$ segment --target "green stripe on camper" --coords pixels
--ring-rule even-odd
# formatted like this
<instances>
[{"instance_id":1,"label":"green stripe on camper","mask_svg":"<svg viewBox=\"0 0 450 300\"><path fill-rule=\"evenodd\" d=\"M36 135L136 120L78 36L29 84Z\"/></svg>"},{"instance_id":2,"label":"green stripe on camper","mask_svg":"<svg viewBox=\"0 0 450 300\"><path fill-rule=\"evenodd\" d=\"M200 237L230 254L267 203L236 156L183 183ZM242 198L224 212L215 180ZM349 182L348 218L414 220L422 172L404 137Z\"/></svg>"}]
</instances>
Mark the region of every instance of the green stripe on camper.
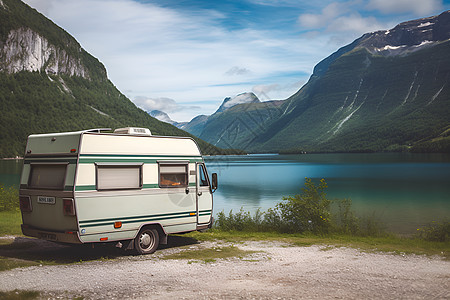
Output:
<instances>
[{"instance_id":1,"label":"green stripe on camper","mask_svg":"<svg viewBox=\"0 0 450 300\"><path fill-rule=\"evenodd\" d=\"M32 159L26 159L24 160L24 164L29 164L38 162L39 163L61 163L76 164L77 160L75 159L70 159L58 158L52 159L44 158L46 159L40 158L34 158Z\"/></svg>"},{"instance_id":2,"label":"green stripe on camper","mask_svg":"<svg viewBox=\"0 0 450 300\"><path fill-rule=\"evenodd\" d=\"M96 191L97 189L98 188L94 185L78 185L77 187L76 185L75 191ZM158 184L143 184L142 189L151 189L160 188ZM194 187L197 185L194 183L189 183L189 187ZM70 190L74 190L72 186ZM140 190L138 189L133 189L136 190ZM179 188L181 187L176 186Z\"/></svg>"},{"instance_id":3,"label":"green stripe on camper","mask_svg":"<svg viewBox=\"0 0 450 300\"><path fill-rule=\"evenodd\" d=\"M213 210L202 210L200 211L199 212L199 216L204 216L211 215L212 211Z\"/></svg>"},{"instance_id":4,"label":"green stripe on camper","mask_svg":"<svg viewBox=\"0 0 450 300\"><path fill-rule=\"evenodd\" d=\"M152 222L153 221L169 220L183 218L191 217L195 217L197 211L186 211L188 212L171 213L151 215L140 216L111 218L105 219L89 220L79 221L80 227L82 228L102 226L114 225L115 222L122 222L123 224L132 223Z\"/></svg>"},{"instance_id":5,"label":"green stripe on camper","mask_svg":"<svg viewBox=\"0 0 450 300\"><path fill-rule=\"evenodd\" d=\"M80 154L80 158L79 162L82 163L111 162L109 163L122 162L134 162L151 163L155 163L162 160L186 160L190 162L190 163L201 162L203 161L201 156L179 156L169 155L125 155L103 154Z\"/></svg>"}]
</instances>

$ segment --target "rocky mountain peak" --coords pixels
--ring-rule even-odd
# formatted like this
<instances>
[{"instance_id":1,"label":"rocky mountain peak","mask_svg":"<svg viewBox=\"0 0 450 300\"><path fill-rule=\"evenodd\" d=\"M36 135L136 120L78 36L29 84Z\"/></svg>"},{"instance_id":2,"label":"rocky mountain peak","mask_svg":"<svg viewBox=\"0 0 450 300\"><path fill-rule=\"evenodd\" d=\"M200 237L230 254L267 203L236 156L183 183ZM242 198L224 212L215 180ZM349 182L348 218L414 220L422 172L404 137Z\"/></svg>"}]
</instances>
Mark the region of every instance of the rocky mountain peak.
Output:
<instances>
[{"instance_id":1,"label":"rocky mountain peak","mask_svg":"<svg viewBox=\"0 0 450 300\"><path fill-rule=\"evenodd\" d=\"M53 45L44 37L29 28L22 27L10 31L6 40L0 50L0 55L4 57L0 65L0 71L5 71L9 73L14 73L22 71L32 71L44 72L50 74L63 74L73 76L79 76L88 79L90 74L80 60L71 56L64 50Z\"/></svg>"},{"instance_id":2,"label":"rocky mountain peak","mask_svg":"<svg viewBox=\"0 0 450 300\"><path fill-rule=\"evenodd\" d=\"M168 123L173 124L174 122L169 116L168 114L162 111L158 110L153 110L147 113L149 114L149 115L161 121Z\"/></svg>"},{"instance_id":3,"label":"rocky mountain peak","mask_svg":"<svg viewBox=\"0 0 450 300\"><path fill-rule=\"evenodd\" d=\"M247 93L242 93L232 98L230 97L225 98L218 110L217 109L216 113L222 112L236 105L246 103L257 103L261 102L257 96L252 92L245 92Z\"/></svg>"},{"instance_id":4,"label":"rocky mountain peak","mask_svg":"<svg viewBox=\"0 0 450 300\"><path fill-rule=\"evenodd\" d=\"M313 76L311 76L316 78L324 74L332 63L340 57L356 49L365 49L373 55L389 56L406 55L428 47L434 46L440 42L445 41L450 39L450 11L445 11L439 15L430 17L413 20L401 23L389 30L382 30L365 34L351 43L341 48L320 62L314 67Z\"/></svg>"},{"instance_id":5,"label":"rocky mountain peak","mask_svg":"<svg viewBox=\"0 0 450 300\"><path fill-rule=\"evenodd\" d=\"M414 52L423 47L428 47L438 42L445 41L450 39L450 11L445 11L439 15L405 22L401 23L392 29L379 31L363 35L359 41L357 47L363 47L373 54L388 56L397 55L405 55L409 53Z\"/></svg>"}]
</instances>

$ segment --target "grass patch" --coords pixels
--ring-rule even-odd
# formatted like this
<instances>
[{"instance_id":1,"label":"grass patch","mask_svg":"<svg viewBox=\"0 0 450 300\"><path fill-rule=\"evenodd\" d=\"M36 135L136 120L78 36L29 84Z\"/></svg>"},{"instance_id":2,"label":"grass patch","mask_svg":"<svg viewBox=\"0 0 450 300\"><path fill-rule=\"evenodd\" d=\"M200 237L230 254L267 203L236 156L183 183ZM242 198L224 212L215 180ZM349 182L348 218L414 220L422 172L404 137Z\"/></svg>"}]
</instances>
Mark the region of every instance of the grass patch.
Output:
<instances>
[{"instance_id":1,"label":"grass patch","mask_svg":"<svg viewBox=\"0 0 450 300\"><path fill-rule=\"evenodd\" d=\"M126 255L123 250L115 248L113 244L98 245L96 248L92 248L88 245L72 246L67 246L55 245L54 247L46 245L41 246L42 241L23 237L15 238L0 238L0 271L8 270L20 267L25 267L39 265L77 264L86 261L100 260L105 261L121 256Z\"/></svg>"},{"instance_id":2,"label":"grass patch","mask_svg":"<svg viewBox=\"0 0 450 300\"><path fill-rule=\"evenodd\" d=\"M0 211L0 236L9 235L22 235L21 228L20 226L22 222L21 213L20 211Z\"/></svg>"},{"instance_id":3,"label":"grass patch","mask_svg":"<svg viewBox=\"0 0 450 300\"><path fill-rule=\"evenodd\" d=\"M230 231L221 231L214 229L203 233L193 232L186 235L198 240L205 241L223 240L230 242L261 241L278 241L297 246L306 247L314 245L319 245L341 247L348 247L370 252L384 252L398 254L409 254L426 255L430 256L437 255L450 260L450 242L443 242L429 241L418 238L408 238L392 235L381 237L353 236L349 234L330 235L324 236L309 234L283 234L271 232L252 232Z\"/></svg>"},{"instance_id":4,"label":"grass patch","mask_svg":"<svg viewBox=\"0 0 450 300\"><path fill-rule=\"evenodd\" d=\"M4 292L0 291L0 300L17 300L34 299L38 299L39 295L41 294L37 291L28 291L12 290L14 291Z\"/></svg>"},{"instance_id":5,"label":"grass patch","mask_svg":"<svg viewBox=\"0 0 450 300\"><path fill-rule=\"evenodd\" d=\"M174 259L187 260L191 263L194 262L198 262L209 263L214 262L218 259L223 259L227 258L236 257L242 259L244 256L255 253L255 251L248 251L240 249L234 246L229 246L227 247L217 247L201 249L193 250L186 250L181 252L168 255L164 256L163 259Z\"/></svg>"},{"instance_id":6,"label":"grass patch","mask_svg":"<svg viewBox=\"0 0 450 300\"><path fill-rule=\"evenodd\" d=\"M0 271L4 271L16 268L33 266L40 265L40 263L32 261L25 260L12 258L8 258L0 257ZM1 296L0 299L2 299Z\"/></svg>"}]
</instances>

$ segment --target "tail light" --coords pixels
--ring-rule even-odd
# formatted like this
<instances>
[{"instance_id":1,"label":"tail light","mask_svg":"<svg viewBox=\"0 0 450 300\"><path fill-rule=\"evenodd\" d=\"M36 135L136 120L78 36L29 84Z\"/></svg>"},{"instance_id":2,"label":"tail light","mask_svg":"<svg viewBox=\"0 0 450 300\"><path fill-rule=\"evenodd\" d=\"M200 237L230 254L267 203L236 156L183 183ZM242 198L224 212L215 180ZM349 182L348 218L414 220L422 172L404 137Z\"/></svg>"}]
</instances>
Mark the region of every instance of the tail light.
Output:
<instances>
[{"instance_id":1,"label":"tail light","mask_svg":"<svg viewBox=\"0 0 450 300\"><path fill-rule=\"evenodd\" d=\"M32 210L31 200L29 196L19 196L19 198L20 208L22 212L31 212Z\"/></svg>"},{"instance_id":2,"label":"tail light","mask_svg":"<svg viewBox=\"0 0 450 300\"><path fill-rule=\"evenodd\" d=\"M66 198L64 199L63 200L63 209L64 215L70 216L74 216L75 215L74 200L72 199Z\"/></svg>"}]
</instances>

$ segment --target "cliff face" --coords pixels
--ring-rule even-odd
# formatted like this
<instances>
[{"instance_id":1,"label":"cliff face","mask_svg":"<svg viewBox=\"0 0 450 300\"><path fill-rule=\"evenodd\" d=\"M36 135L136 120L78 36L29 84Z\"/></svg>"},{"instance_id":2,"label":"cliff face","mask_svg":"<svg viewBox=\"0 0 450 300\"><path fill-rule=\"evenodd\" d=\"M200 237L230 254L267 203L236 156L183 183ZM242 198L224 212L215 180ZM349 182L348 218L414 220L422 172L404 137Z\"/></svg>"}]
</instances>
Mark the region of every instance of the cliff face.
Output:
<instances>
[{"instance_id":1,"label":"cliff face","mask_svg":"<svg viewBox=\"0 0 450 300\"><path fill-rule=\"evenodd\" d=\"M93 128L117 128L130 126L147 127L156 135L190 136L189 134L171 125L158 121L136 106L128 99L108 80L105 67L94 57L84 50L76 40L65 31L38 12L19 0L0 0L0 157L9 157L22 156L28 135L36 133L71 131ZM196 139L204 154L219 154L221 150L208 144L201 140Z\"/></svg>"},{"instance_id":2,"label":"cliff face","mask_svg":"<svg viewBox=\"0 0 450 300\"><path fill-rule=\"evenodd\" d=\"M27 71L31 72L35 71L58 75L62 74L70 76L79 76L88 79L89 73L85 66L81 63L81 60L70 56L65 50L50 44L48 40L29 28L18 28L10 31L8 37L0 51L1 62L0 65L0 71L5 71L9 73L14 73L22 71Z\"/></svg>"}]
</instances>

